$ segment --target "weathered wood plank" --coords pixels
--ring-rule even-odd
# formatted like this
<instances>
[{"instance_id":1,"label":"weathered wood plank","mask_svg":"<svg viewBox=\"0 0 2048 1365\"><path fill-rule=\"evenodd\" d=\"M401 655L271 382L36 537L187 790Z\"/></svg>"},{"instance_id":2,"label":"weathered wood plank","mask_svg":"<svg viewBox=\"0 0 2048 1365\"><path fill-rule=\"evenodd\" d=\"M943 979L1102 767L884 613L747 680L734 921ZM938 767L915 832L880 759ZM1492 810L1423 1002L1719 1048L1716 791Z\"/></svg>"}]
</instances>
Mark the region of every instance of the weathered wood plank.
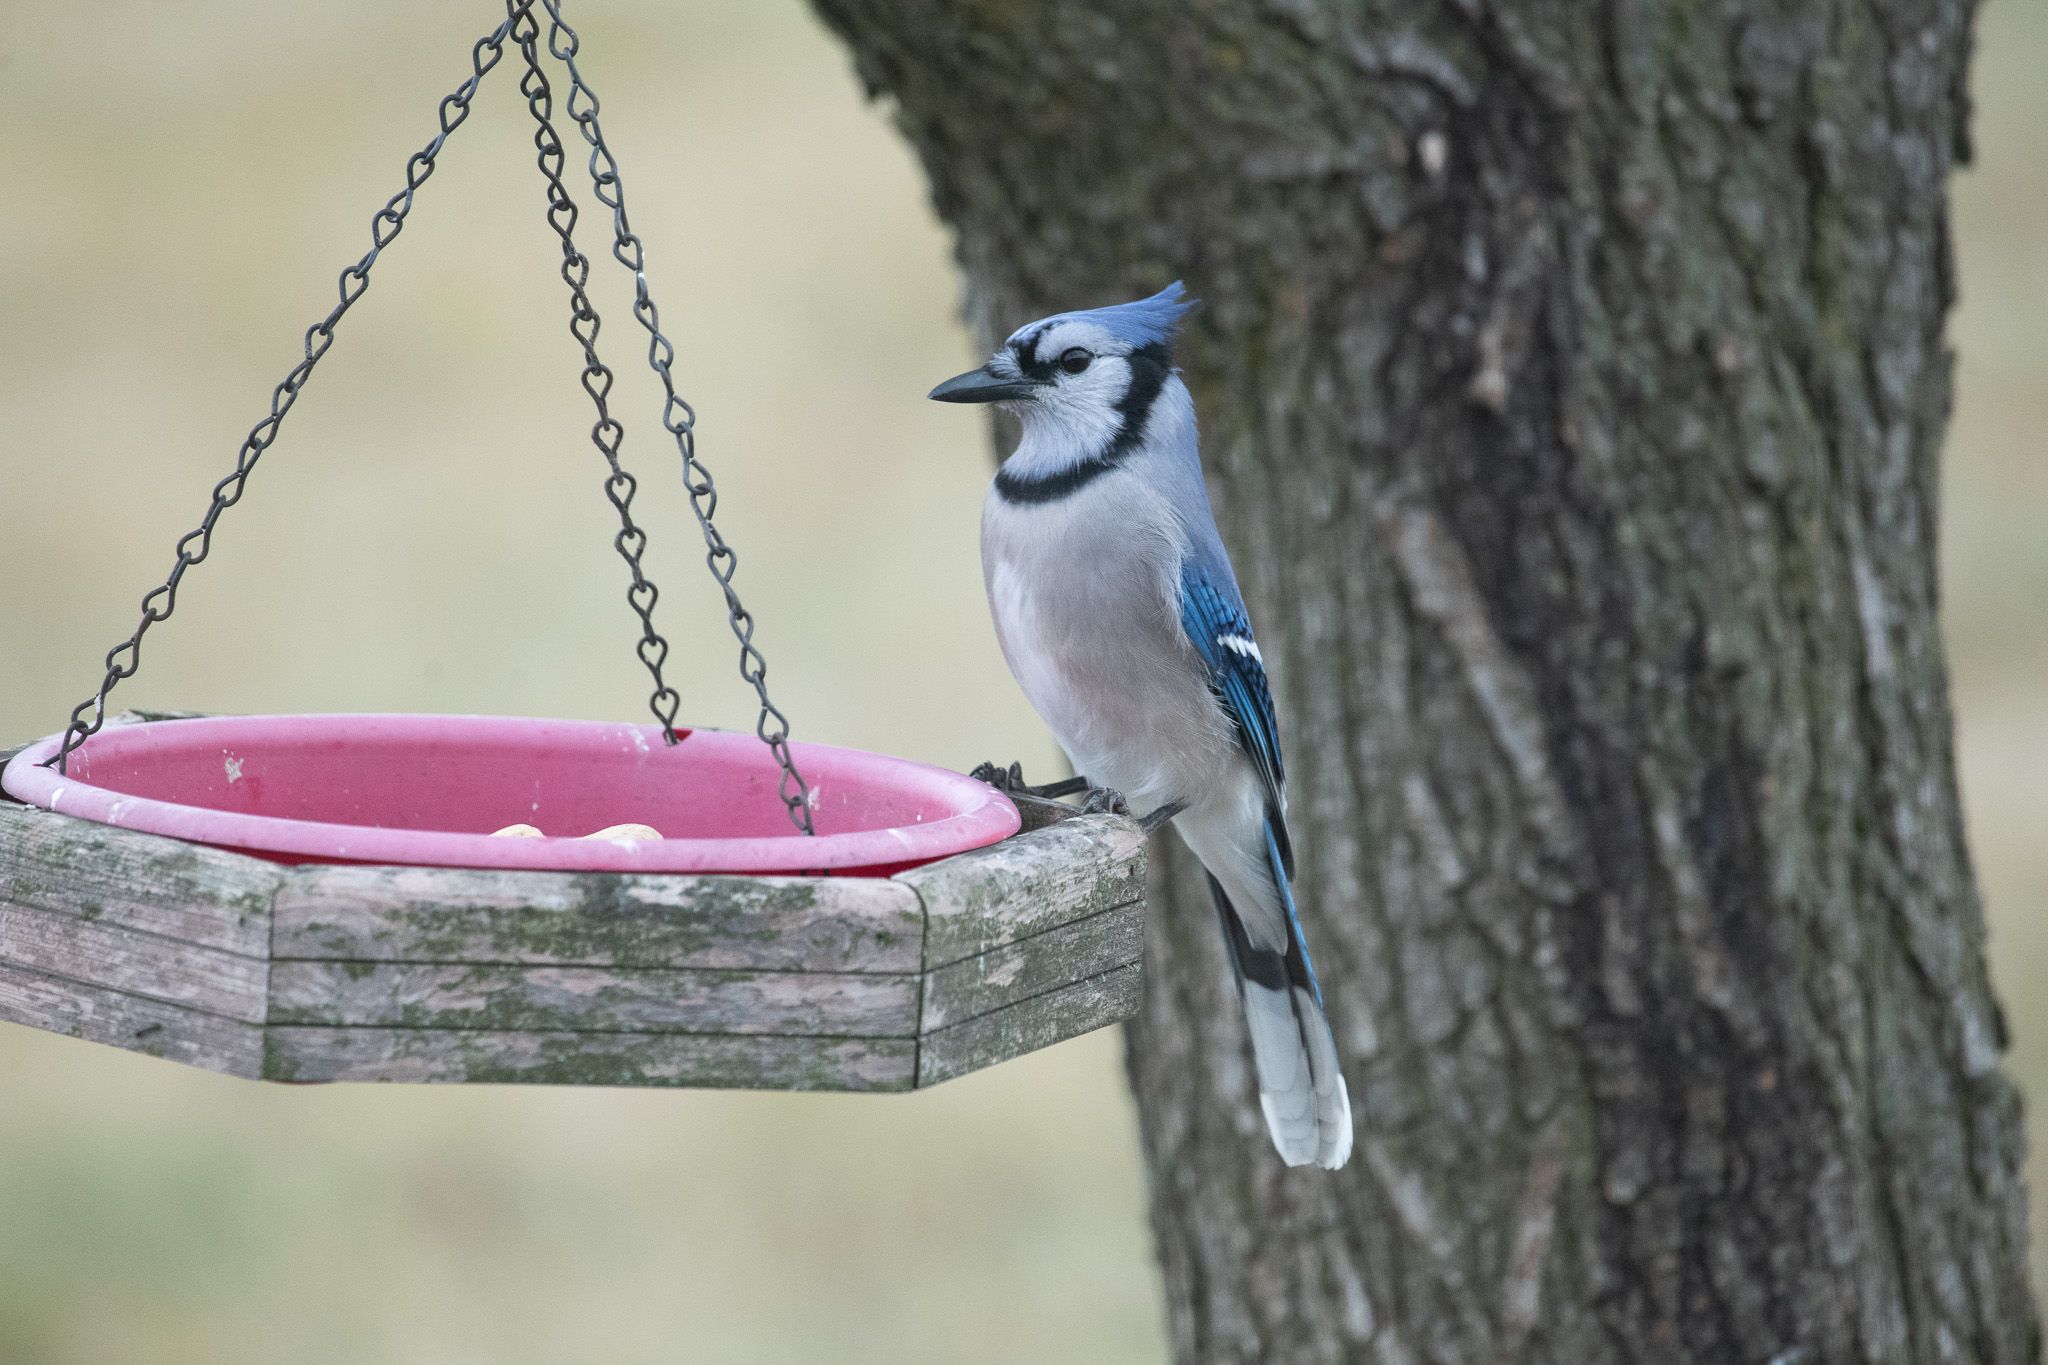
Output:
<instances>
[{"instance_id":1,"label":"weathered wood plank","mask_svg":"<svg viewBox=\"0 0 2048 1365\"><path fill-rule=\"evenodd\" d=\"M915 893L886 879L637 875L383 867L309 867L293 868L277 898L275 953L282 958L376 961L476 962L637 967L899 972L919 970L923 915Z\"/></svg>"},{"instance_id":2,"label":"weathered wood plank","mask_svg":"<svg viewBox=\"0 0 2048 1365\"><path fill-rule=\"evenodd\" d=\"M0 902L0 964L10 964L146 998L197 1009L254 1024L265 1022L268 966L264 961L71 915Z\"/></svg>"},{"instance_id":3,"label":"weathered wood plank","mask_svg":"<svg viewBox=\"0 0 2048 1365\"><path fill-rule=\"evenodd\" d=\"M0 1020L247 1078L261 1075L263 1048L261 1027L5 964L0 964Z\"/></svg>"},{"instance_id":4,"label":"weathered wood plank","mask_svg":"<svg viewBox=\"0 0 2048 1365\"><path fill-rule=\"evenodd\" d=\"M926 976L920 1027L927 1034L1143 959L1144 903L1133 902L942 967Z\"/></svg>"},{"instance_id":5,"label":"weathered wood plank","mask_svg":"<svg viewBox=\"0 0 2048 1365\"><path fill-rule=\"evenodd\" d=\"M477 965L280 962L272 968L270 1021L276 1023L513 1030L791 1034L845 1037L911 1037L917 1030L919 981L915 974L834 974Z\"/></svg>"},{"instance_id":6,"label":"weathered wood plank","mask_svg":"<svg viewBox=\"0 0 2048 1365\"><path fill-rule=\"evenodd\" d=\"M913 1078L916 1043L906 1039L862 1039L684 1034L536 1032L273 1026L266 1031L265 1077L275 1080L575 1084L764 1089L872 1091L909 1089Z\"/></svg>"},{"instance_id":7,"label":"weathered wood plank","mask_svg":"<svg viewBox=\"0 0 2048 1365\"><path fill-rule=\"evenodd\" d=\"M1075 816L992 846L899 874L894 880L917 891L929 914L925 962L929 970L1043 930L1142 898L1145 874L1145 836L1136 823L1123 817Z\"/></svg>"},{"instance_id":8,"label":"weathered wood plank","mask_svg":"<svg viewBox=\"0 0 2048 1365\"><path fill-rule=\"evenodd\" d=\"M1142 990L1141 963L1131 962L1090 979L926 1035L920 1043L916 1086L924 1087L1034 1051L1135 1015Z\"/></svg>"},{"instance_id":9,"label":"weathered wood plank","mask_svg":"<svg viewBox=\"0 0 2048 1365\"><path fill-rule=\"evenodd\" d=\"M73 818L13 803L0 803L0 902L133 929L260 959L269 954L271 902L286 870L275 864L217 849Z\"/></svg>"}]
</instances>

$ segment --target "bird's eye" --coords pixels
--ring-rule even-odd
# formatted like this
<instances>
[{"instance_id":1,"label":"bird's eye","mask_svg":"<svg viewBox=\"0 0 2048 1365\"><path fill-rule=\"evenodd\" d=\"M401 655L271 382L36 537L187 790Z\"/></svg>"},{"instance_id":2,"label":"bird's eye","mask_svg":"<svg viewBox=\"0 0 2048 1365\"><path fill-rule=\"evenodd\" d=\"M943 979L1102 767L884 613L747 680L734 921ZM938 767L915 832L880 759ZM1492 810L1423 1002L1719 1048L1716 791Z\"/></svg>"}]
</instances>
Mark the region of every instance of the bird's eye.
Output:
<instances>
[{"instance_id":1,"label":"bird's eye","mask_svg":"<svg viewBox=\"0 0 2048 1365\"><path fill-rule=\"evenodd\" d=\"M1084 348L1074 347L1068 349L1061 354L1057 362L1061 369L1071 374L1077 374L1086 370L1092 362L1093 355Z\"/></svg>"}]
</instances>

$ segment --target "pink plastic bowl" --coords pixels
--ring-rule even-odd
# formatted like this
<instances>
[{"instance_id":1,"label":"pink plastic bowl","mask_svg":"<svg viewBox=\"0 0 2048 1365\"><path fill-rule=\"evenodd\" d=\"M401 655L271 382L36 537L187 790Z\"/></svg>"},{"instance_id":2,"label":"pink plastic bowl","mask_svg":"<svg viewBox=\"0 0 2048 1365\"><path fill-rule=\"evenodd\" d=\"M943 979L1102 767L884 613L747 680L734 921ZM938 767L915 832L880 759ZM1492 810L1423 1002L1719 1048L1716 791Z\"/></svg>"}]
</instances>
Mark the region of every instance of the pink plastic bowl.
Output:
<instances>
[{"instance_id":1,"label":"pink plastic bowl","mask_svg":"<svg viewBox=\"0 0 2048 1365\"><path fill-rule=\"evenodd\" d=\"M680 744L665 746L658 727L581 721L432 715L291 715L186 719L110 727L72 754L67 776L40 765L58 750L58 736L34 744L6 766L0 787L22 802L78 818L292 862L342 862L478 868L787 874L814 872L881 875L1000 841L1021 827L1016 808L1004 795L969 777L898 758L815 744L794 744L796 763L811 787L816 838L796 833L777 794L780 773L767 747L751 734L679 730ZM650 825L666 837L636 845L574 837L628 821ZM550 838L492 838L489 832L518 822L538 826Z\"/></svg>"}]
</instances>

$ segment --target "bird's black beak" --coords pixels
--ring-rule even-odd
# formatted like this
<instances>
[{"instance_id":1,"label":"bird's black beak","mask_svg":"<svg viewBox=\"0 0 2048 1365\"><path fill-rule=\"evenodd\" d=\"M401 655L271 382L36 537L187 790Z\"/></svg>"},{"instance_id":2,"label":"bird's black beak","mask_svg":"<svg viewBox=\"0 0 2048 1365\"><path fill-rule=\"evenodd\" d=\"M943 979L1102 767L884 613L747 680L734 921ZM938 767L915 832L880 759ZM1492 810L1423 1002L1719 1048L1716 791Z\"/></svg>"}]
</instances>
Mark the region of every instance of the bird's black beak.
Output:
<instances>
[{"instance_id":1,"label":"bird's black beak","mask_svg":"<svg viewBox=\"0 0 2048 1365\"><path fill-rule=\"evenodd\" d=\"M1040 385L1033 381L1020 379L1004 379L991 374L985 367L961 374L945 381L933 389L928 396L932 400L956 403L988 403L1029 397Z\"/></svg>"}]
</instances>

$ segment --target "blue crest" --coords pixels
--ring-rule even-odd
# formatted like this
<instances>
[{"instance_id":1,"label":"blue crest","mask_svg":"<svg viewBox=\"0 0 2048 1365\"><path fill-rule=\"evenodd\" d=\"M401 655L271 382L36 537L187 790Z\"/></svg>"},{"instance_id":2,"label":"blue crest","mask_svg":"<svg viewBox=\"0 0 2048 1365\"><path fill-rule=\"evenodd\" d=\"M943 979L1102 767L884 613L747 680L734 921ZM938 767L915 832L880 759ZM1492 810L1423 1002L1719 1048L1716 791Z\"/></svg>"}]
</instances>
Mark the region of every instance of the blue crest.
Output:
<instances>
[{"instance_id":1,"label":"blue crest","mask_svg":"<svg viewBox=\"0 0 2048 1365\"><path fill-rule=\"evenodd\" d=\"M1020 328L1012 337L1013 342L1028 333L1065 321L1082 320L1100 326L1135 350L1151 345L1168 343L1182 318L1198 302L1187 296L1182 282L1177 280L1150 297L1116 305L1058 314Z\"/></svg>"}]
</instances>

